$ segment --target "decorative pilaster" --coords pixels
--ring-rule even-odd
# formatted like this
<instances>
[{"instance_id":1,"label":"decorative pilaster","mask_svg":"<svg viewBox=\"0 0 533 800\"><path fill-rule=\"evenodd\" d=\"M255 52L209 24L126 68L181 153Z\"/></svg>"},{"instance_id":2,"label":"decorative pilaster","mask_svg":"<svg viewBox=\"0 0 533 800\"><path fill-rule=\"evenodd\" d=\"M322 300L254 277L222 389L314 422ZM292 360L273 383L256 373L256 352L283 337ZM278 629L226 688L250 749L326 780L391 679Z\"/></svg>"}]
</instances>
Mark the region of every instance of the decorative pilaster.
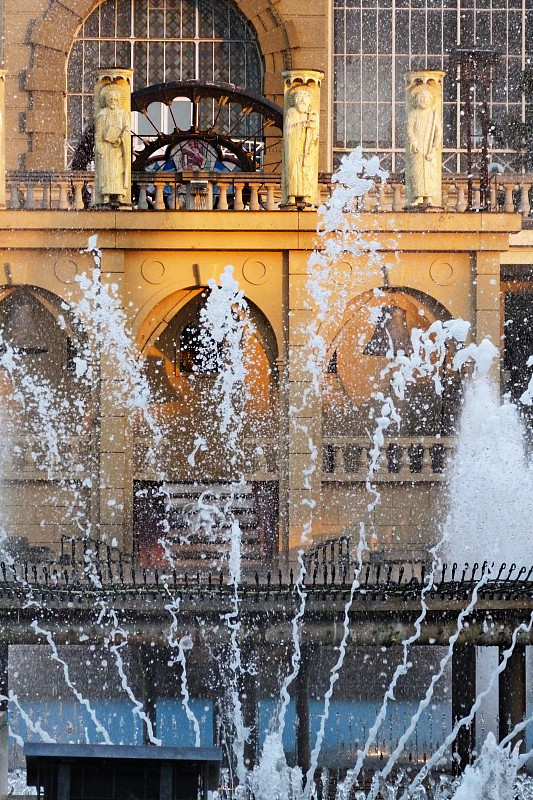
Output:
<instances>
[{"instance_id":1,"label":"decorative pilaster","mask_svg":"<svg viewBox=\"0 0 533 800\"><path fill-rule=\"evenodd\" d=\"M406 74L406 153L405 181L408 207L417 207L423 209L440 208L442 204L442 82L445 72L437 70L421 70Z\"/></svg>"},{"instance_id":2,"label":"decorative pilaster","mask_svg":"<svg viewBox=\"0 0 533 800\"><path fill-rule=\"evenodd\" d=\"M320 107L320 88L324 73L318 70L307 70L299 69L281 72L284 79L284 121L283 144L282 185L282 206L302 210L307 207L315 206L319 203L318 190L319 111Z\"/></svg>"},{"instance_id":3,"label":"decorative pilaster","mask_svg":"<svg viewBox=\"0 0 533 800\"><path fill-rule=\"evenodd\" d=\"M131 91L133 70L129 69L112 68L105 70L101 69L95 72L94 100L95 159L95 188L94 205L109 208L129 207L131 203Z\"/></svg>"},{"instance_id":4,"label":"decorative pilaster","mask_svg":"<svg viewBox=\"0 0 533 800\"><path fill-rule=\"evenodd\" d=\"M6 169L5 162L5 138L6 134L5 125L5 86L6 70L0 70L0 209L6 208L6 182L5 173Z\"/></svg>"}]
</instances>

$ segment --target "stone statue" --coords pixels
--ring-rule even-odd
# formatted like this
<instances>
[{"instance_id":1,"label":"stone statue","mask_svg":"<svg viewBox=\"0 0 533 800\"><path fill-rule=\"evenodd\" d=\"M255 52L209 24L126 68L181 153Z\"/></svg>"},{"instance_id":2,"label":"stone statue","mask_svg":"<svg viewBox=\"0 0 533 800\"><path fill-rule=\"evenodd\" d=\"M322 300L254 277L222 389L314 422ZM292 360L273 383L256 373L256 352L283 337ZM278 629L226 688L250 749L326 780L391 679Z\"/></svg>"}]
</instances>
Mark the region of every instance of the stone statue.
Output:
<instances>
[{"instance_id":1,"label":"stone statue","mask_svg":"<svg viewBox=\"0 0 533 800\"><path fill-rule=\"evenodd\" d=\"M283 171L285 204L294 205L300 198L307 204L315 204L318 176L318 156L319 126L318 113L311 108L311 93L305 89L299 88L294 91L284 120L284 150Z\"/></svg>"},{"instance_id":2,"label":"stone statue","mask_svg":"<svg viewBox=\"0 0 533 800\"><path fill-rule=\"evenodd\" d=\"M417 205L440 206L441 200L442 126L441 117L431 92L428 88L422 88L413 98L413 106L408 114L407 123L407 134L406 167L405 171L407 199L409 205Z\"/></svg>"},{"instance_id":3,"label":"stone statue","mask_svg":"<svg viewBox=\"0 0 533 800\"><path fill-rule=\"evenodd\" d=\"M131 148L130 113L122 108L120 90L109 83L101 91L99 96L101 109L96 115L95 124L95 167L97 191L101 202L105 204L115 204L127 203L131 178Z\"/></svg>"}]
</instances>

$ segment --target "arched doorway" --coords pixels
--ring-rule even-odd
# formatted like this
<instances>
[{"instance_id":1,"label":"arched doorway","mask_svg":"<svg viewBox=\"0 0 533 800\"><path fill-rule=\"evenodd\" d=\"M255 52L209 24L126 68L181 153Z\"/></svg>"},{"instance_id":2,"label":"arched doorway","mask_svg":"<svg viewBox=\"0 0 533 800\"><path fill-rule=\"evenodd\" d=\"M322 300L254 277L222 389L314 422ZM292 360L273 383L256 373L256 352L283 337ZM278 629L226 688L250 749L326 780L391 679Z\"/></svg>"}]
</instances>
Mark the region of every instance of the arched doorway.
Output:
<instances>
[{"instance_id":1,"label":"arched doorway","mask_svg":"<svg viewBox=\"0 0 533 800\"><path fill-rule=\"evenodd\" d=\"M163 482L151 473L138 457L134 493L134 536L141 561L146 564L171 564L184 572L199 568L218 570L223 568L229 556L230 523L237 522L241 533L243 563L249 570L271 565L278 553L278 504L277 436L278 394L275 370L277 347L274 333L267 319L258 307L249 301L243 316L243 334L237 357L246 367L238 393L232 398L232 412L243 421L237 431L237 445L231 446L221 427L217 408L224 396L219 389L228 365L228 353L213 337L203 315L210 290L203 286L177 291L171 307L167 297L150 315L151 334L143 330L145 367L153 401L151 410L165 436L155 458L157 469L167 476ZM137 452L143 447L146 433L139 426L135 432Z\"/></svg>"}]
</instances>

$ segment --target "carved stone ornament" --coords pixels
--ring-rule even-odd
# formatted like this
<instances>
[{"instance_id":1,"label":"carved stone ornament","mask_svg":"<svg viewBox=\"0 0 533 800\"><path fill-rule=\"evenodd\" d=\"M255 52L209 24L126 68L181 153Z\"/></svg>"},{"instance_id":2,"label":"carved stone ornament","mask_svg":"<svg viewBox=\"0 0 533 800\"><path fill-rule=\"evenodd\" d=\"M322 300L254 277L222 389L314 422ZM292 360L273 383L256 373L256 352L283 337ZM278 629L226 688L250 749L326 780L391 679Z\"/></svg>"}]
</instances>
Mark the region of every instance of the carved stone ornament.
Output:
<instances>
[{"instance_id":1,"label":"carved stone ornament","mask_svg":"<svg viewBox=\"0 0 533 800\"><path fill-rule=\"evenodd\" d=\"M97 70L94 93L95 168L95 206L118 207L131 205L131 86L132 70L121 69Z\"/></svg>"},{"instance_id":2,"label":"carved stone ornament","mask_svg":"<svg viewBox=\"0 0 533 800\"><path fill-rule=\"evenodd\" d=\"M422 209L442 207L442 80L445 74L443 71L424 71L410 72L406 76L406 158L405 178L407 202L407 207L417 207Z\"/></svg>"},{"instance_id":3,"label":"carved stone ornament","mask_svg":"<svg viewBox=\"0 0 533 800\"><path fill-rule=\"evenodd\" d=\"M319 131L320 87L324 73L317 70L290 70L282 73L285 82L284 105L283 157L282 170L282 206L298 208L312 207L318 204L318 165Z\"/></svg>"}]
</instances>

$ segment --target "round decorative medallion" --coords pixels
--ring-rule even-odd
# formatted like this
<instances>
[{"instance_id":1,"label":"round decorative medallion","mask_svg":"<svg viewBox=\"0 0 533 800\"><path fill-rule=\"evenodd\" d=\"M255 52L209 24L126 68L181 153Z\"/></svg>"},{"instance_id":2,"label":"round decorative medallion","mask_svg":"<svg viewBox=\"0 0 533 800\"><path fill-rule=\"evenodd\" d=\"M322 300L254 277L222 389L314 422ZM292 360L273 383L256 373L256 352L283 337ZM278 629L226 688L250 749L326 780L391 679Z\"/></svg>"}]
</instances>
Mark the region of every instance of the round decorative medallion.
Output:
<instances>
[{"instance_id":1,"label":"round decorative medallion","mask_svg":"<svg viewBox=\"0 0 533 800\"><path fill-rule=\"evenodd\" d=\"M161 283L164 278L166 269L163 263L158 260L146 259L141 266L141 272L143 277L148 283L155 284Z\"/></svg>"},{"instance_id":2,"label":"round decorative medallion","mask_svg":"<svg viewBox=\"0 0 533 800\"><path fill-rule=\"evenodd\" d=\"M73 283L78 272L78 267L75 261L66 256L64 256L57 259L54 265L54 273L57 279L61 282L67 284Z\"/></svg>"},{"instance_id":3,"label":"round decorative medallion","mask_svg":"<svg viewBox=\"0 0 533 800\"><path fill-rule=\"evenodd\" d=\"M242 269L242 273L245 280L252 285L259 285L264 283L269 279L271 270L267 265L260 261L250 258L244 262Z\"/></svg>"},{"instance_id":4,"label":"round decorative medallion","mask_svg":"<svg viewBox=\"0 0 533 800\"><path fill-rule=\"evenodd\" d=\"M337 285L346 285L351 279L353 270L351 264L346 261L341 261L333 265L330 274L331 278Z\"/></svg>"},{"instance_id":5,"label":"round decorative medallion","mask_svg":"<svg viewBox=\"0 0 533 800\"><path fill-rule=\"evenodd\" d=\"M430 266L429 271L432 281L439 286L448 286L455 282L454 268L446 259L441 257L435 260Z\"/></svg>"}]
</instances>

